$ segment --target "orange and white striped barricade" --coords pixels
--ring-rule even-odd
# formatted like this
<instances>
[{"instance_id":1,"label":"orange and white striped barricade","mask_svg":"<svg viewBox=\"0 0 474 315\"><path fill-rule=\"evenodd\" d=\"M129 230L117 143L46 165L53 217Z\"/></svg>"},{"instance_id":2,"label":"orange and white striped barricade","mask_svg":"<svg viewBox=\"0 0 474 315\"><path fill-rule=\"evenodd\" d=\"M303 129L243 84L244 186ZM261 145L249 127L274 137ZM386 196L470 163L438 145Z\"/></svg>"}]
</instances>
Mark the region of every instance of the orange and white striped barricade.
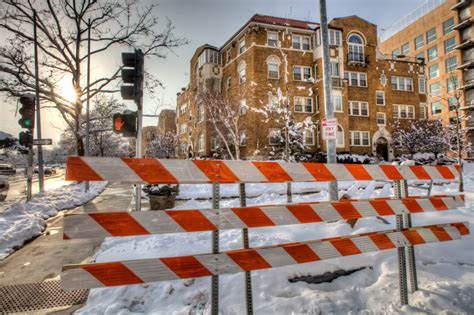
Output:
<instances>
[{"instance_id":1,"label":"orange and white striped barricade","mask_svg":"<svg viewBox=\"0 0 474 315\"><path fill-rule=\"evenodd\" d=\"M108 213L95 213L67 216L65 220L64 239L90 238L204 231L213 231L213 254L111 263L68 266L64 268L64 286L70 288L80 284L98 286L121 285L202 276L212 276L212 313L218 314L218 274L245 271L247 287L247 312L252 313L250 271L258 269L245 265L255 260L268 268L281 266L268 261L264 264L259 258L274 257L279 252L297 251L297 255L291 259L281 256L282 265L314 261L334 257L329 254L311 251L313 245L334 248L336 253L364 253L367 249L375 250L398 248L399 253L404 253L404 246L455 239L469 232L465 223L432 227L419 227L405 230L401 224L397 226L398 230L346 237L341 237L341 243L337 243L336 239L312 241L303 243L301 251L294 243L266 248L248 248L248 228L332 221L342 219L395 215L400 218L403 214L449 210L464 204L463 196L437 196L429 198L415 197L399 199L387 198L294 204L245 207L245 194L241 192L241 207L225 209L219 208L219 183L240 183L241 191L245 190L245 183L274 183L376 180L391 180L397 183L406 180L455 180L459 175L459 167L453 166L346 165L338 164L237 161L168 160L133 158L68 157L66 180L87 181L109 181L127 183L171 184L188 183L213 183L213 209L169 210L156 212ZM219 229L243 229L245 247L242 251L219 253ZM405 257L400 263L401 294L407 292ZM381 248L373 242L372 235L391 240L387 248ZM347 252L337 244L350 244L346 239L351 239L355 246L350 245ZM116 281L118 273L123 273L130 281ZM210 264L213 259L226 262L221 267ZM104 279L103 268L109 268L110 279ZM129 266L136 266L140 272L131 274ZM185 264L197 269L183 272ZM357 237L370 238L372 242L365 243ZM226 264L233 261L238 265L229 269ZM401 295L402 304L408 304L407 298ZM235 262L235 257L245 257L239 260ZM94 275L102 274L99 280ZM161 280L162 273L168 275ZM169 261L176 269L168 266Z\"/></svg>"}]
</instances>

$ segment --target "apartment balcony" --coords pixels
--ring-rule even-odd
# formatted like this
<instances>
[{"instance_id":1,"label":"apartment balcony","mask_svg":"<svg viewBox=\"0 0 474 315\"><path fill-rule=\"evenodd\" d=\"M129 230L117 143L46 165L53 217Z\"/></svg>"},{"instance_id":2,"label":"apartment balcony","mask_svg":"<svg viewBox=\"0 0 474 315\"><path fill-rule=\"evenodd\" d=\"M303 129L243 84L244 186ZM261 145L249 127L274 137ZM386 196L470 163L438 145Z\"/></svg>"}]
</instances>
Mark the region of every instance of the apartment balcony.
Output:
<instances>
[{"instance_id":1,"label":"apartment balcony","mask_svg":"<svg viewBox=\"0 0 474 315\"><path fill-rule=\"evenodd\" d=\"M474 45L474 40L471 38L468 39L462 42L458 45L454 47L454 49L461 50L473 47Z\"/></svg>"},{"instance_id":2,"label":"apartment balcony","mask_svg":"<svg viewBox=\"0 0 474 315\"><path fill-rule=\"evenodd\" d=\"M461 21L456 25L453 28L456 30L462 30L472 25L474 21L474 19L470 17Z\"/></svg>"},{"instance_id":3,"label":"apartment balcony","mask_svg":"<svg viewBox=\"0 0 474 315\"><path fill-rule=\"evenodd\" d=\"M366 55L358 53L348 53L347 57L347 61L349 65L362 66L368 66L369 62L369 60L368 55Z\"/></svg>"},{"instance_id":4,"label":"apartment balcony","mask_svg":"<svg viewBox=\"0 0 474 315\"><path fill-rule=\"evenodd\" d=\"M471 0L461 0L450 8L452 9L450 10L456 10L458 11L470 5L471 4Z\"/></svg>"},{"instance_id":5,"label":"apartment balcony","mask_svg":"<svg viewBox=\"0 0 474 315\"><path fill-rule=\"evenodd\" d=\"M465 84L458 89L460 90L468 90L474 88L474 80L468 80L470 81L465 81Z\"/></svg>"},{"instance_id":6,"label":"apartment balcony","mask_svg":"<svg viewBox=\"0 0 474 315\"><path fill-rule=\"evenodd\" d=\"M462 70L474 68L474 60L467 60L469 61L465 61L460 65L455 68L458 70Z\"/></svg>"},{"instance_id":7,"label":"apartment balcony","mask_svg":"<svg viewBox=\"0 0 474 315\"><path fill-rule=\"evenodd\" d=\"M344 88L344 80L341 78L336 77L332 77L331 80L331 84L332 88L336 89L340 89Z\"/></svg>"}]
</instances>

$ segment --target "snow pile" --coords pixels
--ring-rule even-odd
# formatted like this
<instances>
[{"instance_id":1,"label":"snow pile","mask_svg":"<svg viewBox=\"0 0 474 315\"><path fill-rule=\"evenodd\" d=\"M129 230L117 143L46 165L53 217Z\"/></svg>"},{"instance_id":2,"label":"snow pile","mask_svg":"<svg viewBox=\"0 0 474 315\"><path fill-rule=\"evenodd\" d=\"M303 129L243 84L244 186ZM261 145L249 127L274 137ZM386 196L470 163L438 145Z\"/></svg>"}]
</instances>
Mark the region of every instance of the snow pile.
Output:
<instances>
[{"instance_id":1,"label":"snow pile","mask_svg":"<svg viewBox=\"0 0 474 315\"><path fill-rule=\"evenodd\" d=\"M396 251L392 250L321 261L317 262L252 272L254 307L256 313L274 314L365 313L461 312L472 313L474 309L474 238L470 236L457 241L416 246L417 267L420 290L410 296L410 306L400 307L398 292L398 263ZM116 287L91 290L86 306L78 312L85 314L97 313L114 314L147 313L171 314L210 313L210 277L140 285ZM102 262L198 254L211 252L211 233L182 233L138 237L108 238L94 258L96 262ZM360 219L352 230L344 221L251 229L249 232L251 247L271 245L391 229L395 227L395 217L384 217L390 224L376 218ZM220 311L224 314L245 314L244 275L240 274L220 276ZM457 210L412 215L414 226L451 222L470 221L472 230L474 219L473 193L466 193L466 207ZM390 196L393 192L390 184L386 184L380 189L376 189L376 182L351 182L340 193L348 193L354 198L372 198ZM347 276L341 277L329 283L309 284L302 282L289 283L288 279L296 276L317 275L333 271L355 269L361 267L366 268ZM240 230L220 231L220 250L237 249L242 248L242 235ZM261 189L262 194L257 197L248 199L248 205L286 202L286 197L270 190ZM327 200L327 190L323 188L320 192L293 196L294 202ZM212 203L208 200L202 201L190 200L175 209L210 208ZM434 194L450 194L456 192L456 183L440 184L433 187ZM239 205L238 198L221 200L220 207L234 207ZM474 190L474 173L467 175L466 190ZM427 192L419 188L410 188L410 195L423 195ZM466 167L470 172L474 168Z\"/></svg>"},{"instance_id":2,"label":"snow pile","mask_svg":"<svg viewBox=\"0 0 474 315\"><path fill-rule=\"evenodd\" d=\"M51 217L56 215L58 211L82 205L92 199L103 191L108 182L90 182L90 189L86 194L83 183L77 184L71 184L54 190L50 190L44 193L35 195L28 203L21 201L13 204L2 212L0 212L0 260L6 257L17 248L22 246L26 241L41 234L46 226L46 220Z\"/></svg>"},{"instance_id":3,"label":"snow pile","mask_svg":"<svg viewBox=\"0 0 474 315\"><path fill-rule=\"evenodd\" d=\"M0 141L3 141L9 139L14 139L12 135L9 134L2 131L0 131Z\"/></svg>"}]
</instances>

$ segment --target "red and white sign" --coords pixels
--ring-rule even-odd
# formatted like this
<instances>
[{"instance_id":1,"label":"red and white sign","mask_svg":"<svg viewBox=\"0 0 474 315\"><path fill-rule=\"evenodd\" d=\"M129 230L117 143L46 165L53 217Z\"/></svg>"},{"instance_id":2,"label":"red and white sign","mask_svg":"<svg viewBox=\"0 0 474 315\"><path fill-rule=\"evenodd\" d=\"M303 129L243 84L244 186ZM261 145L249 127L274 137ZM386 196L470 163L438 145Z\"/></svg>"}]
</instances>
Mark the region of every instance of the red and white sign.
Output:
<instances>
[{"instance_id":1,"label":"red and white sign","mask_svg":"<svg viewBox=\"0 0 474 315\"><path fill-rule=\"evenodd\" d=\"M336 140L337 138L337 118L333 118L329 119L327 118L323 118L322 121L322 134L323 140Z\"/></svg>"}]
</instances>

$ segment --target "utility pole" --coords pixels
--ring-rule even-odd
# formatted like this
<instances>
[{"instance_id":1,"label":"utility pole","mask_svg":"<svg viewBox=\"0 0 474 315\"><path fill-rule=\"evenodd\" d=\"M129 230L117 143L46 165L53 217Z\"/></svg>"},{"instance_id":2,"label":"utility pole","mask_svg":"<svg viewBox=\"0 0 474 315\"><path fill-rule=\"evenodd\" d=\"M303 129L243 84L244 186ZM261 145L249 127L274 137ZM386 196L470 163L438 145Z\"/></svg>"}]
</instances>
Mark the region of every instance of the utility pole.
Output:
<instances>
[{"instance_id":1,"label":"utility pole","mask_svg":"<svg viewBox=\"0 0 474 315\"><path fill-rule=\"evenodd\" d=\"M39 140L38 147L38 176L39 190L40 192L44 191L44 179L43 158L43 154L41 141L42 137L41 130L41 118L40 109L39 86L38 49L37 38L37 15L36 10L33 10L34 20L34 44L35 66L35 79L36 101L36 109L37 139Z\"/></svg>"},{"instance_id":2,"label":"utility pole","mask_svg":"<svg viewBox=\"0 0 474 315\"><path fill-rule=\"evenodd\" d=\"M329 50L328 27L326 5L326 0L319 0L320 14L321 23L320 24L320 28L322 43L324 89L324 93L326 118L329 119L334 118L334 112L331 95L332 90L330 72L330 54ZM336 140L326 140L327 150L327 163L332 164L336 164ZM329 196L330 200L338 200L338 190L337 181L329 182Z\"/></svg>"},{"instance_id":3,"label":"utility pole","mask_svg":"<svg viewBox=\"0 0 474 315\"><path fill-rule=\"evenodd\" d=\"M87 68L87 91L86 114L86 127L85 156L89 156L90 152L90 62L91 40L91 21L89 17L88 24L88 45ZM85 192L89 191L89 181L85 181Z\"/></svg>"}]
</instances>

